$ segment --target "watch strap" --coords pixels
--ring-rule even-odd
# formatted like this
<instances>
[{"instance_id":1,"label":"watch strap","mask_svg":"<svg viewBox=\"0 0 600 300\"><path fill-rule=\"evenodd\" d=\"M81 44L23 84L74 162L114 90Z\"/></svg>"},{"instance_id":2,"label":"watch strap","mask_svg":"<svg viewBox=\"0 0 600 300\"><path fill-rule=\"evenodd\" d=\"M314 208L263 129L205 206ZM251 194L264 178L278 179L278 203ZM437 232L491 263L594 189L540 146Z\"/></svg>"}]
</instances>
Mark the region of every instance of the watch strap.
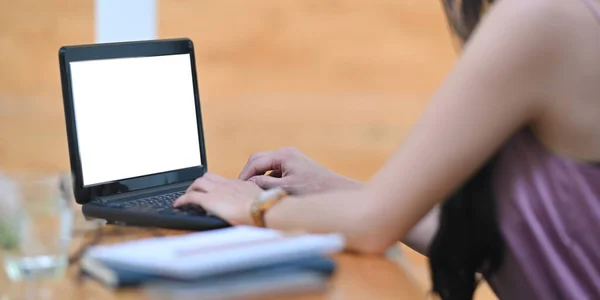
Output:
<instances>
[{"instance_id":1,"label":"watch strap","mask_svg":"<svg viewBox=\"0 0 600 300\"><path fill-rule=\"evenodd\" d=\"M254 225L258 227L267 227L265 219L265 215L267 211L278 203L284 198L288 195L284 190L280 188L275 188L277 189L272 189L262 192L252 204L251 207L251 214Z\"/></svg>"}]
</instances>

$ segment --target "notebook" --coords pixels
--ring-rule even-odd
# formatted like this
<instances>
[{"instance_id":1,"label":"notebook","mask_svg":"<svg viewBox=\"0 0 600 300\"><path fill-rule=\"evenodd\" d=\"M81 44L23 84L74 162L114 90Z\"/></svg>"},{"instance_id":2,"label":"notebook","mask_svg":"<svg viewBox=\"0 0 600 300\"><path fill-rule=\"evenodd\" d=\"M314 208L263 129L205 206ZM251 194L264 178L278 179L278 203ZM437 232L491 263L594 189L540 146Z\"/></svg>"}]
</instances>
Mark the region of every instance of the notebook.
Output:
<instances>
[{"instance_id":1,"label":"notebook","mask_svg":"<svg viewBox=\"0 0 600 300\"><path fill-rule=\"evenodd\" d=\"M322 257L313 257L296 261L268 267L204 278L199 280L184 282L179 281L159 282L144 287L145 293L153 299L173 299L184 300L188 299L219 300L248 299L276 299L301 294L324 292L328 286L328 280L334 272L335 264L333 260Z\"/></svg>"},{"instance_id":2,"label":"notebook","mask_svg":"<svg viewBox=\"0 0 600 300\"><path fill-rule=\"evenodd\" d=\"M267 267L319 256L326 256L343 250L345 243L343 236L339 234L306 234L290 233L269 229L241 226L169 237L150 238L112 245L93 246L83 257L83 265L103 265L109 267L117 267L130 271L179 280L191 280L235 272Z\"/></svg>"},{"instance_id":3,"label":"notebook","mask_svg":"<svg viewBox=\"0 0 600 300\"><path fill-rule=\"evenodd\" d=\"M191 280L179 280L150 273L138 271L117 265L108 265L89 259L82 261L82 272L99 282L106 287L111 289L128 288L151 285L156 286L155 290L176 289L203 291L212 290L216 287L222 288L253 284L262 285L278 280L285 286L292 284L318 283L319 285L334 273L336 264L331 258L320 256L315 256L262 267L255 268L243 271L233 272Z\"/></svg>"}]
</instances>

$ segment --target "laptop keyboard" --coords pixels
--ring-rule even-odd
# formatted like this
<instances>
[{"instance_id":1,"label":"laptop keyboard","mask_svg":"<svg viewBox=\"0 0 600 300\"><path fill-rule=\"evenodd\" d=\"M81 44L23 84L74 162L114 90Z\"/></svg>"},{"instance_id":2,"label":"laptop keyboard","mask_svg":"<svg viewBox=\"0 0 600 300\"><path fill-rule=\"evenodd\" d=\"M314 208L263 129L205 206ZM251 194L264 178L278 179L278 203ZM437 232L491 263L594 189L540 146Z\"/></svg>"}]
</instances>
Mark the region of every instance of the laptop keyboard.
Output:
<instances>
[{"instance_id":1,"label":"laptop keyboard","mask_svg":"<svg viewBox=\"0 0 600 300\"><path fill-rule=\"evenodd\" d=\"M182 190L181 192L177 192L139 199L137 200L133 200L111 205L111 207L141 211L151 212L163 214L180 215L206 215L206 211L199 206L193 205L186 205L181 207L175 208L172 205L177 198L184 194Z\"/></svg>"}]
</instances>

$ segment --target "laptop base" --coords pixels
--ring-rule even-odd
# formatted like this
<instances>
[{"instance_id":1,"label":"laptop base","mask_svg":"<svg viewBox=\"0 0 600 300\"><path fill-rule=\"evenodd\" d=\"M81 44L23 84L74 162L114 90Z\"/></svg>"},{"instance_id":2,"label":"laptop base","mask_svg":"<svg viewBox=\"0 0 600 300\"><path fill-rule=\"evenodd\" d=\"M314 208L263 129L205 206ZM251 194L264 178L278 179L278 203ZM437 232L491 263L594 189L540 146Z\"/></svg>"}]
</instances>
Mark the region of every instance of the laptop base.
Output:
<instances>
[{"instance_id":1,"label":"laptop base","mask_svg":"<svg viewBox=\"0 0 600 300\"><path fill-rule=\"evenodd\" d=\"M204 215L165 215L154 212L148 212L115 208L106 206L102 206L92 203L82 204L82 211L85 217L105 220L109 224L116 224L128 226L145 227L151 227L169 229L197 231L209 230L230 227L230 225L224 220L214 216Z\"/></svg>"}]
</instances>

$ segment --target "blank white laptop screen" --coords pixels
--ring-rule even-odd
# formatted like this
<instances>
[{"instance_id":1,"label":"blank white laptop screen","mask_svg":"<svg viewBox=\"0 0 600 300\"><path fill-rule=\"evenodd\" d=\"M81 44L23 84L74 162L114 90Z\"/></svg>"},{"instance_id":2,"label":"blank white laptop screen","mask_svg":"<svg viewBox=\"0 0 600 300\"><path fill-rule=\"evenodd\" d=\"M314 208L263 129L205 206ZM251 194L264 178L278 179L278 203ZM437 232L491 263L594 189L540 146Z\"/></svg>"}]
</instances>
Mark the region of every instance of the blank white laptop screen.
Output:
<instances>
[{"instance_id":1,"label":"blank white laptop screen","mask_svg":"<svg viewBox=\"0 0 600 300\"><path fill-rule=\"evenodd\" d=\"M70 66L75 118L83 181L84 186L198 166L202 164L200 152L191 66L189 53L164 56L125 58L71 62Z\"/></svg>"}]
</instances>

